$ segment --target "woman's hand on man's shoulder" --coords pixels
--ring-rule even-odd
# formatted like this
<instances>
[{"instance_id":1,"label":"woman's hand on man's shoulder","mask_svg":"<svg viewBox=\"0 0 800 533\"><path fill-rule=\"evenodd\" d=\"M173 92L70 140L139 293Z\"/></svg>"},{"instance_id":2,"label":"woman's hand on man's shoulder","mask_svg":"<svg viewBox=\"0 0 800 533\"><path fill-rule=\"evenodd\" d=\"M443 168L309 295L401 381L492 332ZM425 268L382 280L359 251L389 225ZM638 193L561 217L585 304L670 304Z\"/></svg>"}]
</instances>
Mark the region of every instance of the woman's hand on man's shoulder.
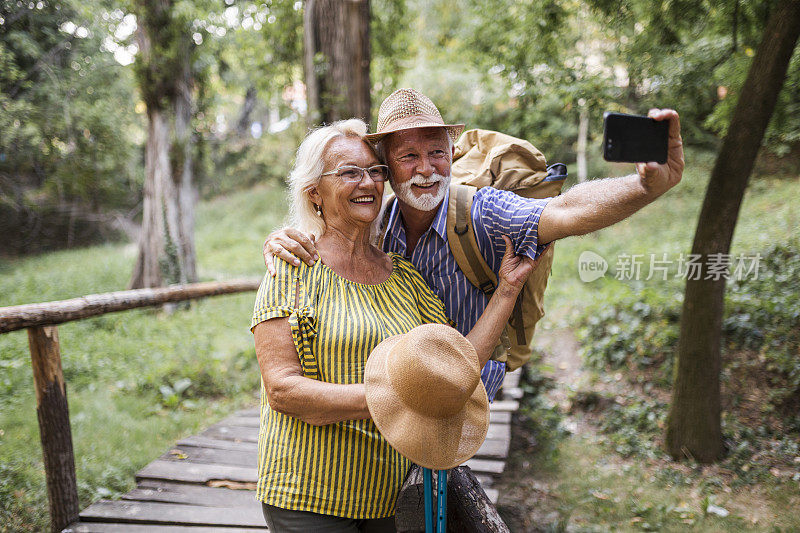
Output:
<instances>
[{"instance_id":1,"label":"woman's hand on man's shoulder","mask_svg":"<svg viewBox=\"0 0 800 533\"><path fill-rule=\"evenodd\" d=\"M270 233L264 242L262 251L265 264L270 275L275 276L276 272L273 257L277 257L294 266L299 266L301 260L312 267L319 258L314 237L294 228L281 228Z\"/></svg>"}]
</instances>

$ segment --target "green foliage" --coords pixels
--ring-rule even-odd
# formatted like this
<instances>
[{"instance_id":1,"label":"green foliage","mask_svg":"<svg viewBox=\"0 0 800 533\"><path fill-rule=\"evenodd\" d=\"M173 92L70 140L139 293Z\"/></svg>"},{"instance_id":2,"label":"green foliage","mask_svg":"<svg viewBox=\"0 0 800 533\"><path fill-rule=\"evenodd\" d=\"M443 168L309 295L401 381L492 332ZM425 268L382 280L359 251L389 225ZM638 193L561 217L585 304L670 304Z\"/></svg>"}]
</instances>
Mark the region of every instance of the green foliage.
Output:
<instances>
[{"instance_id":1,"label":"green foliage","mask_svg":"<svg viewBox=\"0 0 800 533\"><path fill-rule=\"evenodd\" d=\"M680 308L683 296L679 293L667 293L651 289L642 291L627 290L613 302L608 302L588 308L585 312L582 321L583 326L579 331L584 362L591 368L599 370L626 368L656 369L656 380L665 385L669 382L679 330Z\"/></svg>"},{"instance_id":2,"label":"green foliage","mask_svg":"<svg viewBox=\"0 0 800 533\"><path fill-rule=\"evenodd\" d=\"M9 247L13 250L18 247L37 248L26 241L53 229L46 226L70 217L74 225L75 213L95 213L102 208L130 209L138 199L141 177L136 170L136 144L142 126L133 109L134 98L131 73L116 61L103 42L113 20L97 1L88 5L72 2L48 2L28 3L6 2L0 10L0 170L0 231L10 234ZM106 13L107 19L86 17L86 11L93 8Z\"/></svg>"},{"instance_id":3,"label":"green foliage","mask_svg":"<svg viewBox=\"0 0 800 533\"><path fill-rule=\"evenodd\" d=\"M612 403L610 407L603 412L600 424L601 430L609 436L609 443L616 453L624 457L630 456L655 458L664 456L662 451L658 449L657 440L666 419L667 407L665 403L652 399L641 399L634 396L625 398L625 404Z\"/></svg>"},{"instance_id":4,"label":"green foliage","mask_svg":"<svg viewBox=\"0 0 800 533\"><path fill-rule=\"evenodd\" d=\"M404 0L371 0L370 5L370 27L371 49L370 76L373 89L372 116L377 118L377 110L382 100L375 98L379 95L387 95L397 88L399 78L405 70L412 41L411 26L411 11Z\"/></svg>"},{"instance_id":5,"label":"green foliage","mask_svg":"<svg viewBox=\"0 0 800 533\"><path fill-rule=\"evenodd\" d=\"M795 239L789 242L777 243L760 253L759 271L756 276L748 276L731 284L727 293L726 310L723 326L727 350L750 350L756 352L766 371L771 374L772 400L777 407L790 407L795 412L794 423L800 430L800 418L795 410L800 404L800 324L800 269L800 241Z\"/></svg>"},{"instance_id":6,"label":"green foliage","mask_svg":"<svg viewBox=\"0 0 800 533\"><path fill-rule=\"evenodd\" d=\"M758 272L730 281L726 295L726 310L723 325L725 351L729 353L742 350L756 352L765 372L771 376L771 399L775 407L796 406L800 400L800 360L797 356L800 345L800 307L797 296L800 290L800 245L795 241L776 244L759 253ZM654 369L657 382L666 386L671 378L674 353L677 344L682 297L665 286L641 291L632 289L620 291L613 298L591 306L584 311L579 334L583 347L584 361L592 368L599 370L625 368Z\"/></svg>"},{"instance_id":7,"label":"green foliage","mask_svg":"<svg viewBox=\"0 0 800 533\"><path fill-rule=\"evenodd\" d=\"M463 36L459 50L461 57L470 58L486 73L484 84L497 87L504 96L493 105L484 105L478 122L483 126L532 140L552 160L571 160L577 133L578 115L582 106L588 110L594 132L598 130L603 109L608 107L616 92L611 82L611 70L597 68L584 50L600 41L600 27L587 16L587 10L578 2L568 0L487 2L479 0L466 1L460 29Z\"/></svg>"},{"instance_id":8,"label":"green foliage","mask_svg":"<svg viewBox=\"0 0 800 533\"><path fill-rule=\"evenodd\" d=\"M237 138L232 136L220 142L213 142L211 146L213 171L213 179L204 180L201 186L201 193L207 197L215 196L267 183L276 184L283 184L288 175L295 152L304 131L304 124L296 121L290 129L279 134L263 136L257 139L250 137Z\"/></svg>"},{"instance_id":9,"label":"green foliage","mask_svg":"<svg viewBox=\"0 0 800 533\"><path fill-rule=\"evenodd\" d=\"M736 98L774 0L731 2L720 0L689 1L601 0L496 1L462 0L455 2L427 2L419 10L437 23L422 23L419 60L449 84L427 82L438 87L439 92L454 92L461 105L454 116L475 116L472 123L530 139L553 160L573 160L579 111L585 106L590 116L590 137L599 137L603 110L644 113L651 107L673 107L681 112L684 141L712 149L726 130ZM796 118L800 97L797 90L800 60L795 56L764 144L779 156L790 151L800 137ZM459 76L478 76L481 81L458 99ZM414 78L414 84L426 84L425 79Z\"/></svg>"},{"instance_id":10,"label":"green foliage","mask_svg":"<svg viewBox=\"0 0 800 533\"><path fill-rule=\"evenodd\" d=\"M545 461L554 459L559 442L569 434L562 424L563 415L558 407L547 396L547 392L555 387L553 379L544 375L541 368L537 365L528 364L523 367L523 372L519 384L524 393L520 410L522 421L532 433L534 441L530 443L536 450L537 455Z\"/></svg>"}]
</instances>

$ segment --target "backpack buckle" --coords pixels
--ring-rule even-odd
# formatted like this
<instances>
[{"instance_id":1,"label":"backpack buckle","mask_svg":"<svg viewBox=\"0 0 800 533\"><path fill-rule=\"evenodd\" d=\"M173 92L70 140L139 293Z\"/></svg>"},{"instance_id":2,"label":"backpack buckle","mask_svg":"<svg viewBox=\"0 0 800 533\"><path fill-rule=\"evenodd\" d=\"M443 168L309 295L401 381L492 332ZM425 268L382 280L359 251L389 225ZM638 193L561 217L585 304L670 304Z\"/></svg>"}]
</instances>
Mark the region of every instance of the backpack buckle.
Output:
<instances>
[{"instance_id":1,"label":"backpack buckle","mask_svg":"<svg viewBox=\"0 0 800 533\"><path fill-rule=\"evenodd\" d=\"M480 284L479 288L483 293L487 295L491 295L494 291L496 287L495 287L494 283L490 280L488 280Z\"/></svg>"}]
</instances>

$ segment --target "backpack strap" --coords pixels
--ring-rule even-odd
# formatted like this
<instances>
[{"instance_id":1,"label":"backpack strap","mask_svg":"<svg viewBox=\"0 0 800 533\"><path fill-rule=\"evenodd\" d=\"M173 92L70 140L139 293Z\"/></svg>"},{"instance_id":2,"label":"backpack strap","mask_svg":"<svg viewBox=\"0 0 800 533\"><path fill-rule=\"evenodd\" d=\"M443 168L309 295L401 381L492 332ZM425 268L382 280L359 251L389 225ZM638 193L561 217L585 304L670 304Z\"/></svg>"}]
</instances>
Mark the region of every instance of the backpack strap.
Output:
<instances>
[{"instance_id":1,"label":"backpack strap","mask_svg":"<svg viewBox=\"0 0 800 533\"><path fill-rule=\"evenodd\" d=\"M477 187L459 184L451 184L447 212L447 221L446 225L449 245L458 265L472 285L478 288L487 296L491 296L497 285L497 279L494 273L486 262L479 250L471 218L471 209L474 196L477 191Z\"/></svg>"},{"instance_id":2,"label":"backpack strap","mask_svg":"<svg viewBox=\"0 0 800 533\"><path fill-rule=\"evenodd\" d=\"M490 297L496 288L497 284L497 277L486 262L479 249L471 218L471 210L474 196L477 191L476 187L460 184L451 184L447 215L447 225L448 243L458 265L472 285L480 289L485 294ZM517 344L527 345L523 316L523 290L518 296L513 310L501 339L502 344L507 348L509 347L509 338L514 338Z\"/></svg>"}]
</instances>

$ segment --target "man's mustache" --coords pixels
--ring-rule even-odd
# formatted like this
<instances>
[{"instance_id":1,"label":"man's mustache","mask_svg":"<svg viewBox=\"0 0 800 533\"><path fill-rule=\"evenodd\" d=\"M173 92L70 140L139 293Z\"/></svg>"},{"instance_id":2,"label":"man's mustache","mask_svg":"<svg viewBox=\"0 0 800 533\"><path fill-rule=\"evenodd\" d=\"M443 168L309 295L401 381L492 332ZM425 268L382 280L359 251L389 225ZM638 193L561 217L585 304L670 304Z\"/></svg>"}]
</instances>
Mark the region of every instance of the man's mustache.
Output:
<instances>
[{"instance_id":1,"label":"man's mustache","mask_svg":"<svg viewBox=\"0 0 800 533\"><path fill-rule=\"evenodd\" d=\"M409 185L416 185L425 186L440 182L446 179L446 177L435 173L430 176L426 178L426 177L420 174L417 174L411 177L409 181L408 180Z\"/></svg>"}]
</instances>

